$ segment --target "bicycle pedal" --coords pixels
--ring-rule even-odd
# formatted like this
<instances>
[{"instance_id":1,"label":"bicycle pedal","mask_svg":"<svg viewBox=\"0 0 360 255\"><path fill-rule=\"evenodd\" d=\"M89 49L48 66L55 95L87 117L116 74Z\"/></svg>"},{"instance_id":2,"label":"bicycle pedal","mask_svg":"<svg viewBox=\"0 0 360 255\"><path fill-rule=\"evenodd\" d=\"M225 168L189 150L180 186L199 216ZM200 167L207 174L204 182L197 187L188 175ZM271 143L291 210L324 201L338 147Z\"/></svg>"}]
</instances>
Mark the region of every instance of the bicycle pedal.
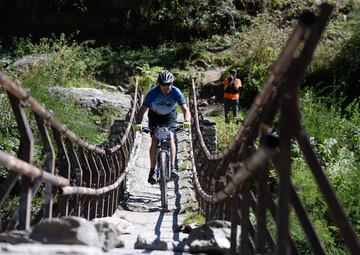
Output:
<instances>
[{"instance_id":1,"label":"bicycle pedal","mask_svg":"<svg viewBox=\"0 0 360 255\"><path fill-rule=\"evenodd\" d=\"M179 176L177 172L173 171L173 173L172 171L168 180L169 181L174 181L178 179L179 177Z\"/></svg>"}]
</instances>

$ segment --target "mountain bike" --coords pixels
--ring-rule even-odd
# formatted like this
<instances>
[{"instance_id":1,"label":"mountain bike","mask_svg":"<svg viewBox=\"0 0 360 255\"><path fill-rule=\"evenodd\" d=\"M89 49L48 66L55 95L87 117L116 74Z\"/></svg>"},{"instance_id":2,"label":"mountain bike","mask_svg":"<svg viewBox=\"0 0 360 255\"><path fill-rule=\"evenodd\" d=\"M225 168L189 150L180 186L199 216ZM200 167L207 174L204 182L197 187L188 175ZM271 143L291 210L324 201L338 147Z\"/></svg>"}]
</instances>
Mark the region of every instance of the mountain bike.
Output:
<instances>
[{"instance_id":1,"label":"mountain bike","mask_svg":"<svg viewBox=\"0 0 360 255\"><path fill-rule=\"evenodd\" d=\"M152 132L158 141L157 148L157 157L156 178L160 186L161 196L161 207L167 210L168 208L167 187L167 183L170 178L171 170L170 165L171 167L170 146L170 131L174 133L174 134L180 130L182 130L182 126L177 126L171 130L167 127L159 127L151 128L143 127L143 131L147 133Z\"/></svg>"}]
</instances>

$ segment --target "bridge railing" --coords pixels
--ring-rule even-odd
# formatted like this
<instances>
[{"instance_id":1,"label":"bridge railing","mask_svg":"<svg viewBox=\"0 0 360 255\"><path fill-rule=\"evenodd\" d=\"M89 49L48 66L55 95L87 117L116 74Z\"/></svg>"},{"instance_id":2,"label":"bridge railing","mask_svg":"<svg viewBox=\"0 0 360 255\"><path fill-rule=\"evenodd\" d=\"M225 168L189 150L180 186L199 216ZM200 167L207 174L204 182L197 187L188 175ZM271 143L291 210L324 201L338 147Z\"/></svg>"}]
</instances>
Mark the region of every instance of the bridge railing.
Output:
<instances>
[{"instance_id":1,"label":"bridge railing","mask_svg":"<svg viewBox=\"0 0 360 255\"><path fill-rule=\"evenodd\" d=\"M298 105L298 90L307 66L310 62L314 50L327 23L332 9L331 5L323 4L319 16L309 13L304 13L285 46L262 89L256 98L232 142L223 152L211 153L206 147L201 131L201 121L197 107L196 90L194 81L190 90L190 107L193 118L191 145L194 182L200 207L207 220L218 219L230 220L232 224L231 231L231 254L265 254L267 250L275 254L300 254L289 232L289 209L292 208L302 227L312 251L316 254L325 254L326 251L291 181L291 141L296 141L304 156L322 195L343 238L344 242L351 254L360 254L360 247L355 233L347 218L341 205L323 170L318 158L301 123L301 116ZM274 167L278 175L278 186L277 203L273 200L272 195L269 191L269 168ZM280 127L277 136L272 134L274 118L279 116ZM272 233L268 226L268 222L275 222L276 232ZM237 228L241 224L241 235L239 244L237 238ZM256 215L255 219L250 219L251 214ZM267 218L268 211L272 219Z\"/></svg>"},{"instance_id":2,"label":"bridge railing","mask_svg":"<svg viewBox=\"0 0 360 255\"><path fill-rule=\"evenodd\" d=\"M9 170L8 175L0 188L0 209L2 208L6 200L11 198L10 193L16 186L20 186L20 205L9 222L0 219L3 230L20 229L28 229L42 218L47 218L72 215L91 219L97 217L103 217L112 215L121 199L125 189L124 180L129 169L126 167L130 156L135 137L135 132L132 127L135 116L142 102L142 96L139 90L138 82L136 81L131 108L125 118L127 125L123 130L120 138L115 146L105 145L99 146L91 144L79 138L52 114L42 106L23 88L7 77L4 73L0 72L0 83L7 93L16 122L20 141L17 156L12 156L5 152L0 150L0 165ZM42 146L44 156L42 165L34 165L34 150L35 140L36 136L36 143ZM41 197L43 201L40 210L35 210L32 200L36 196Z\"/></svg>"}]
</instances>

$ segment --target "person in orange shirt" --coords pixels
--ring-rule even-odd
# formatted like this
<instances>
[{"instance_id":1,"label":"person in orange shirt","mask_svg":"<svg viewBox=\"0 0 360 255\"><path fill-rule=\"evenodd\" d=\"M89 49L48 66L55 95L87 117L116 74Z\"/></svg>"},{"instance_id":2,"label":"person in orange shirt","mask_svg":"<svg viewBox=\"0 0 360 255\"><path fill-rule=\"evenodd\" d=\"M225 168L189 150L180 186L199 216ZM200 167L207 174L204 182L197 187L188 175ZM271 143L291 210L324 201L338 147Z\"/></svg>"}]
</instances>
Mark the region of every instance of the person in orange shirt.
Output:
<instances>
[{"instance_id":1,"label":"person in orange shirt","mask_svg":"<svg viewBox=\"0 0 360 255\"><path fill-rule=\"evenodd\" d=\"M224 100L225 122L229 124L229 113L232 112L233 116L237 123L238 123L238 117L239 97L239 93L240 89L242 86L241 80L237 77L237 71L233 68L230 72L230 77L226 78L223 82L224 88Z\"/></svg>"}]
</instances>

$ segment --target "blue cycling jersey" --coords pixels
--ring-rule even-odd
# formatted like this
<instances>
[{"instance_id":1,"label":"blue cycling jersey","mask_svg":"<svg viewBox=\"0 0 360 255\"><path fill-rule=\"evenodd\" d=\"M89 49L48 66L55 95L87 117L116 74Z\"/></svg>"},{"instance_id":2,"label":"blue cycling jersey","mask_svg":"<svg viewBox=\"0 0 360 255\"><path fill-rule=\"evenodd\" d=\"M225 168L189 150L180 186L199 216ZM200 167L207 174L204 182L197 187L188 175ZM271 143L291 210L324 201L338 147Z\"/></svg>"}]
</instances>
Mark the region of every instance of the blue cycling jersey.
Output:
<instances>
[{"instance_id":1,"label":"blue cycling jersey","mask_svg":"<svg viewBox=\"0 0 360 255\"><path fill-rule=\"evenodd\" d=\"M168 94L164 95L161 91L160 87L156 86L150 90L146 96L143 104L149 108L148 118L149 116L149 126L153 126L152 127L160 125L171 126L176 124L176 103L182 105L186 103L185 99L181 91L177 87L173 86Z\"/></svg>"}]
</instances>

